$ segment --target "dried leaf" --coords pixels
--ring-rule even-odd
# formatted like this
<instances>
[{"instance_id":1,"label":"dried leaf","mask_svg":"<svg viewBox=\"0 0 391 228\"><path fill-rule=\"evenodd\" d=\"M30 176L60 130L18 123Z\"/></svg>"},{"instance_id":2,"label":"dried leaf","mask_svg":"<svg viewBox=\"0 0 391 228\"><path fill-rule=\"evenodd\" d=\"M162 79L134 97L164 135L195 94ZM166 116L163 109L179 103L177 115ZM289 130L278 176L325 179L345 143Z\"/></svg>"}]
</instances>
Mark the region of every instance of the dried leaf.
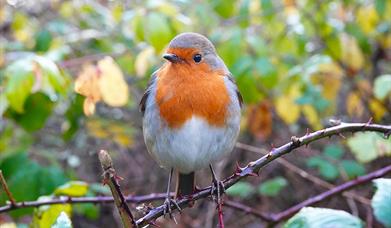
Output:
<instances>
[{"instance_id":1,"label":"dried leaf","mask_svg":"<svg viewBox=\"0 0 391 228\"><path fill-rule=\"evenodd\" d=\"M94 114L95 110L95 103L91 98L87 97L84 101L83 105L83 109L84 113L86 116L90 116Z\"/></svg>"},{"instance_id":2,"label":"dried leaf","mask_svg":"<svg viewBox=\"0 0 391 228\"><path fill-rule=\"evenodd\" d=\"M248 122L249 130L253 136L254 136L259 139L265 139L269 137L272 131L272 116L270 102L268 101L263 101L257 105L251 106L249 109L249 115Z\"/></svg>"},{"instance_id":3,"label":"dried leaf","mask_svg":"<svg viewBox=\"0 0 391 228\"><path fill-rule=\"evenodd\" d=\"M98 72L96 67L92 65L88 65L84 66L82 71L78 76L75 82L74 91L84 96L89 98L92 102L97 102L101 100L101 95L99 90L98 81Z\"/></svg>"},{"instance_id":4,"label":"dried leaf","mask_svg":"<svg viewBox=\"0 0 391 228\"><path fill-rule=\"evenodd\" d=\"M139 77L144 77L147 71L151 65L152 61L151 60L153 57L155 53L154 48L152 47L147 47L139 53L137 57L136 56L135 65L136 75Z\"/></svg>"},{"instance_id":5,"label":"dried leaf","mask_svg":"<svg viewBox=\"0 0 391 228\"><path fill-rule=\"evenodd\" d=\"M363 105L361 101L361 99L358 93L354 92L352 92L348 95L347 99L346 104L347 111L350 117L361 117L364 111Z\"/></svg>"},{"instance_id":6,"label":"dried leaf","mask_svg":"<svg viewBox=\"0 0 391 228\"><path fill-rule=\"evenodd\" d=\"M355 38L351 36L346 34L342 34L340 37L341 46L342 50L341 57L341 61L354 73L358 71L363 67L364 63L364 59L363 54Z\"/></svg>"},{"instance_id":7,"label":"dried leaf","mask_svg":"<svg viewBox=\"0 0 391 228\"><path fill-rule=\"evenodd\" d=\"M100 74L99 80L98 81L98 85L100 93L104 102L111 106L116 107L122 106L127 104L128 99L129 95L128 90L128 86L125 80L121 70L111 57L108 56L98 62L98 67Z\"/></svg>"}]
</instances>

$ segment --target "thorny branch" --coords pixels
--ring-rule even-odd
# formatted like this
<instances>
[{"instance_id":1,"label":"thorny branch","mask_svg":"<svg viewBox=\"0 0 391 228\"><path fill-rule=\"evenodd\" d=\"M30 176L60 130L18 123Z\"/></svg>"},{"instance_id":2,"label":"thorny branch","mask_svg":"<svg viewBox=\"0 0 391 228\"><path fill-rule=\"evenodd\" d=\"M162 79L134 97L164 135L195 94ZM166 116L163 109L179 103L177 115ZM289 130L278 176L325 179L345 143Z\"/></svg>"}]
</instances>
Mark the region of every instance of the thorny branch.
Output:
<instances>
[{"instance_id":1,"label":"thorny branch","mask_svg":"<svg viewBox=\"0 0 391 228\"><path fill-rule=\"evenodd\" d=\"M99 160L101 164L103 171L103 183L109 186L113 196L115 204L117 207L123 224L125 228L138 227L131 212L121 191L118 181L121 178L117 176L116 172L113 166L112 160L109 154L106 151L102 150L99 153Z\"/></svg>"},{"instance_id":2,"label":"thorny branch","mask_svg":"<svg viewBox=\"0 0 391 228\"><path fill-rule=\"evenodd\" d=\"M323 138L330 137L334 135L340 136L346 132L372 131L383 133L387 139L391 133L391 125L382 125L367 123L345 123L333 121L335 126L307 134L299 138L294 136L290 142L277 148L273 148L269 153L255 161L250 162L246 167L242 168L238 167L235 173L227 178L223 182L226 190L244 177L258 175L259 169L277 158L292 151L297 148ZM266 221L273 223L287 219L303 207L317 203L332 196L343 192L354 187L362 184L391 172L391 165L381 169L335 187L317 196L311 198L282 212L275 214L267 214L256 211L252 208L245 205L227 200L224 205L252 214ZM80 203L109 203L114 202L113 197L105 196L98 196L96 197L62 197L45 201L34 201L16 202L0 207L0 213L22 208L54 204L63 204L67 203L71 204ZM137 204L147 202L165 199L165 193L153 194L138 196L122 196L122 202L129 202ZM163 206L159 206L151 210L143 217L137 220L136 223L139 226L145 225L151 223L163 214ZM183 208L188 206L195 201L209 196L211 187L209 186L192 195L190 198L185 198L179 201L179 205ZM111 176L116 182L115 175ZM6 183L5 180L1 183Z\"/></svg>"},{"instance_id":3,"label":"thorny branch","mask_svg":"<svg viewBox=\"0 0 391 228\"><path fill-rule=\"evenodd\" d=\"M308 206L318 203L330 197L341 193L347 190L355 187L369 182L374 179L382 177L391 172L391 164L378 170L372 172L364 176L359 177L353 180L340 185L334 188L324 192L318 195L311 197L306 200L279 213L273 214L268 214L260 212L250 207L237 202L230 201L226 201L225 205L232 208L243 211L246 213L251 214L264 220L270 223L277 223L284 220L288 219L296 213L302 208Z\"/></svg>"},{"instance_id":4,"label":"thorny branch","mask_svg":"<svg viewBox=\"0 0 391 228\"><path fill-rule=\"evenodd\" d=\"M382 125L367 123L345 123L337 121L332 121L336 126L331 127L311 133L308 133L300 138L293 136L290 142L277 148L273 148L268 154L255 161L250 162L247 166L243 168L237 167L237 171L223 181L225 189L227 189L245 177L250 176L258 175L259 170L266 165L277 158L292 151L297 148L322 138L329 137L336 135L340 136L346 132L373 131L382 133L388 138L391 133L391 125L386 126ZM184 208L195 201L210 196L211 186L209 186L192 195L191 197L182 199L178 203L181 208ZM137 220L137 224L141 226L146 225L163 215L164 205L162 205L153 209L143 217ZM171 210L176 210L173 206Z\"/></svg>"}]
</instances>

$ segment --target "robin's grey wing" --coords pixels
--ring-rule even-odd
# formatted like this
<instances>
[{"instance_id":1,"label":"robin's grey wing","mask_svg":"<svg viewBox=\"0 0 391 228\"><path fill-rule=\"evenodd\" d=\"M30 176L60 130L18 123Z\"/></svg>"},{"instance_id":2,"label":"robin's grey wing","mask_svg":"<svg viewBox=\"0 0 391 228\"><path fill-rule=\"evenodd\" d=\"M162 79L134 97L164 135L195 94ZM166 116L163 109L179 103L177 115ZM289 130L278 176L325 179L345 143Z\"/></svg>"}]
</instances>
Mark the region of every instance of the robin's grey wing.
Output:
<instances>
[{"instance_id":1,"label":"robin's grey wing","mask_svg":"<svg viewBox=\"0 0 391 228\"><path fill-rule=\"evenodd\" d=\"M151 76L150 80L149 81L146 89L140 101L139 105L139 109L142 113L142 115L144 115L146 107L147 100L152 90L152 85L154 84L157 77L157 73L155 71Z\"/></svg>"},{"instance_id":2,"label":"robin's grey wing","mask_svg":"<svg viewBox=\"0 0 391 228\"><path fill-rule=\"evenodd\" d=\"M226 76L231 83L233 84L236 95L239 102L240 107L242 107L243 101L242 95L241 95L240 91L239 91L236 83L234 77L233 79L233 75L230 73L226 75Z\"/></svg>"}]
</instances>

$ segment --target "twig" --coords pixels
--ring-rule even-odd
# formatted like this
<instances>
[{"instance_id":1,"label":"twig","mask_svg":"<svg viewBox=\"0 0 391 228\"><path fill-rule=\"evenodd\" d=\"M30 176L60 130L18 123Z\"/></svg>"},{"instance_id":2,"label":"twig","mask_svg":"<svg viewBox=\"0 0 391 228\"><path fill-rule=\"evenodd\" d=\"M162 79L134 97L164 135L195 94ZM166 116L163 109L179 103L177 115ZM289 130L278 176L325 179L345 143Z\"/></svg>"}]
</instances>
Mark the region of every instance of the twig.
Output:
<instances>
[{"instance_id":1,"label":"twig","mask_svg":"<svg viewBox=\"0 0 391 228\"><path fill-rule=\"evenodd\" d=\"M62 204L73 204L88 203L101 204L106 203L110 203L114 202L114 198L111 196L106 196L84 197L77 197L59 196L61 197L48 200L40 201L28 201L16 202L14 206L7 205L0 207L0 213L6 212L23 208L36 207L45 205ZM131 203L137 204L150 202L158 200L164 200L166 197L166 193L153 193L151 194L138 196L130 195L125 197L126 202ZM174 195L174 193L171 194Z\"/></svg>"},{"instance_id":2,"label":"twig","mask_svg":"<svg viewBox=\"0 0 391 228\"><path fill-rule=\"evenodd\" d=\"M331 189L336 187L336 186L317 177L311 174L291 163L287 160L283 158L280 158L275 161L288 168L291 171L312 182L318 185L327 189ZM254 146L238 142L237 144L236 142L236 147L244 150L265 155L269 152L265 149L259 148ZM356 194L348 191L343 193L343 196L351 198L361 203L366 205L370 205L370 200L362 196Z\"/></svg>"},{"instance_id":3,"label":"twig","mask_svg":"<svg viewBox=\"0 0 391 228\"><path fill-rule=\"evenodd\" d=\"M346 132L373 131L383 133L387 138L391 131L391 125L387 126L375 124L361 123L341 123L339 125L331 127L308 134L299 138L297 137L292 137L291 142L277 148L275 148L266 155L255 161L251 162L245 167L240 169L234 174L227 178L223 181L225 189L227 189L245 177L254 175L258 173L260 169L272 161L281 156L292 151L297 148L310 143L319 139ZM146 225L163 215L164 205L162 205L153 209L143 217L137 220L137 224L141 226ZM210 196L211 186L209 186L192 195L191 197L182 199L178 203L181 208L188 207L189 203ZM171 210L177 210L173 206Z\"/></svg>"},{"instance_id":4,"label":"twig","mask_svg":"<svg viewBox=\"0 0 391 228\"><path fill-rule=\"evenodd\" d=\"M258 211L253 208L243 204L239 202L235 202L230 200L225 200L224 205L228 207L242 211L248 214L251 214L262 219L263 220L269 222L274 222L273 218L271 214L266 214L262 212Z\"/></svg>"},{"instance_id":5,"label":"twig","mask_svg":"<svg viewBox=\"0 0 391 228\"><path fill-rule=\"evenodd\" d=\"M10 206L13 207L15 206L16 202L12 194L9 189L6 181L3 175L2 170L0 170L0 178L1 184L8 197L8 198L10 201Z\"/></svg>"},{"instance_id":6,"label":"twig","mask_svg":"<svg viewBox=\"0 0 391 228\"><path fill-rule=\"evenodd\" d=\"M219 226L220 228L224 228L225 227L224 222L222 207L222 202L218 203L217 210L218 208L218 216Z\"/></svg>"},{"instance_id":7,"label":"twig","mask_svg":"<svg viewBox=\"0 0 391 228\"><path fill-rule=\"evenodd\" d=\"M116 174L114 167L113 169L112 159L106 151L102 150L99 153L99 158L103 171L103 175L104 179L103 180L104 184L108 184L110 188L116 205L119 211L120 216L123 224L125 228L138 227L131 212L121 191L119 185L118 180L120 179Z\"/></svg>"},{"instance_id":8,"label":"twig","mask_svg":"<svg viewBox=\"0 0 391 228\"><path fill-rule=\"evenodd\" d=\"M387 166L372 172L366 175L340 185L332 189L310 198L298 204L279 213L273 214L265 214L254 209L254 208L244 205L240 203L227 200L225 203L226 206L242 211L246 213L251 214L264 220L270 223L277 223L284 220L288 219L304 207L312 205L320 202L333 196L341 193L347 190L369 182L374 179L382 177L391 172L391 165Z\"/></svg>"},{"instance_id":9,"label":"twig","mask_svg":"<svg viewBox=\"0 0 391 228\"><path fill-rule=\"evenodd\" d=\"M351 181L347 182L332 189L310 198L286 210L275 215L274 219L276 222L284 220L292 216L302 208L311 205L318 203L332 196L352 188L363 184L369 182L374 179L382 177L391 172L391 165L387 166L363 176L357 178Z\"/></svg>"}]
</instances>

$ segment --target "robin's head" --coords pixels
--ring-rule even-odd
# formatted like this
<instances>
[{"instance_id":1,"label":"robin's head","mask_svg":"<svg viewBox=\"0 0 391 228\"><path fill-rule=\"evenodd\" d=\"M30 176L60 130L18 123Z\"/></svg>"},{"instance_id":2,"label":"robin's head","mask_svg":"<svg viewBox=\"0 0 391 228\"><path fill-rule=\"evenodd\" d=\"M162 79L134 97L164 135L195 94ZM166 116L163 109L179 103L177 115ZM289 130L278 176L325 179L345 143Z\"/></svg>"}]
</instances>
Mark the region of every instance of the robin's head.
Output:
<instances>
[{"instance_id":1,"label":"robin's head","mask_svg":"<svg viewBox=\"0 0 391 228\"><path fill-rule=\"evenodd\" d=\"M170 43L166 52L163 57L173 64L178 65L185 65L195 67L205 67L205 64L209 68L213 70L222 70L226 71L227 69L224 63L221 59L216 53L214 45L204 36L200 34L196 33L192 33L183 33L176 36Z\"/></svg>"}]
</instances>

